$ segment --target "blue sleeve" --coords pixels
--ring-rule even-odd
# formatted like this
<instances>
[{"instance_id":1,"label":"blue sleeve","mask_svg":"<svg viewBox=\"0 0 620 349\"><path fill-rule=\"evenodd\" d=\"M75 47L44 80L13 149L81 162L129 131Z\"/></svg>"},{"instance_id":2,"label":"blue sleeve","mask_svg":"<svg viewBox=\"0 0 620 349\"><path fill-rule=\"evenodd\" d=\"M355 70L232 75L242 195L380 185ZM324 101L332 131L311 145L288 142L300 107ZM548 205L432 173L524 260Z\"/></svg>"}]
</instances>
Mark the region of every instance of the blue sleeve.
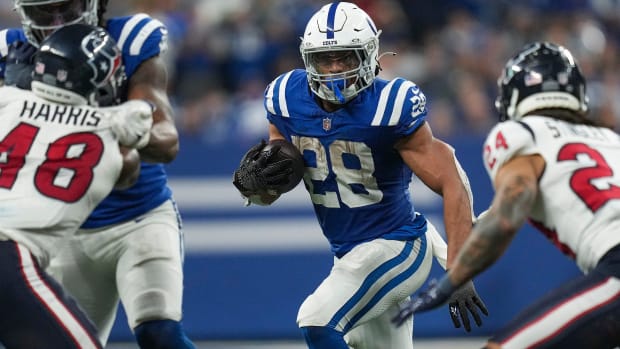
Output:
<instances>
[{"instance_id":1,"label":"blue sleeve","mask_svg":"<svg viewBox=\"0 0 620 349\"><path fill-rule=\"evenodd\" d=\"M131 78L141 63L164 52L167 48L167 29L163 23L145 14L138 14L126 17L119 17L108 20L107 25L107 30L117 42L119 47L122 51L123 57L123 62L128 78Z\"/></svg>"},{"instance_id":2,"label":"blue sleeve","mask_svg":"<svg viewBox=\"0 0 620 349\"><path fill-rule=\"evenodd\" d=\"M380 90L374 117L372 121L372 126L386 126L391 128L396 139L411 134L424 124L427 115L426 102L426 98L424 94L417 85L410 81L401 78L397 78L388 82L384 82Z\"/></svg>"},{"instance_id":3,"label":"blue sleeve","mask_svg":"<svg viewBox=\"0 0 620 349\"><path fill-rule=\"evenodd\" d=\"M401 136L406 136L411 134L424 124L427 116L426 97L419 87L412 82L406 81L405 87L406 89L406 94L403 103L402 113L399 120L396 130L397 134Z\"/></svg>"},{"instance_id":4,"label":"blue sleeve","mask_svg":"<svg viewBox=\"0 0 620 349\"><path fill-rule=\"evenodd\" d=\"M15 42L20 41L26 42L27 39L22 29L15 28L6 29L0 30L0 79L4 79L4 76L6 64L6 57L8 53L8 49L11 44Z\"/></svg>"},{"instance_id":5,"label":"blue sleeve","mask_svg":"<svg viewBox=\"0 0 620 349\"><path fill-rule=\"evenodd\" d=\"M287 130L284 124L284 117L290 117L288 102L286 99L286 93L282 93L287 88L289 79L296 79L296 74L299 73L295 70L279 76L270 83L266 88L264 92L264 107L267 113L267 118L270 123L274 124L283 135L288 138Z\"/></svg>"}]
</instances>

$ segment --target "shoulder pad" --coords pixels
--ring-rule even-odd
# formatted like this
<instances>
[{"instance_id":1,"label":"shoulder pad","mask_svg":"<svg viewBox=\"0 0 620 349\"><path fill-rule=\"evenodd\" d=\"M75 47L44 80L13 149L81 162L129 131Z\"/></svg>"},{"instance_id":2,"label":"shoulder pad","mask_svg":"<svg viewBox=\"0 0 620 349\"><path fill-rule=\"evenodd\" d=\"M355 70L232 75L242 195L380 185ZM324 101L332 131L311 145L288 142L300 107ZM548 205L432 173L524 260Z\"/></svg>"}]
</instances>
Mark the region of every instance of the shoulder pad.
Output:
<instances>
[{"instance_id":1,"label":"shoulder pad","mask_svg":"<svg viewBox=\"0 0 620 349\"><path fill-rule=\"evenodd\" d=\"M426 97L419 87L413 82L400 78L396 78L386 83L381 89L375 113L371 123L372 126L397 126L403 135L411 134L424 123L427 114L426 103Z\"/></svg>"},{"instance_id":2,"label":"shoulder pad","mask_svg":"<svg viewBox=\"0 0 620 349\"><path fill-rule=\"evenodd\" d=\"M158 20L153 18L146 14L142 13L126 17L117 17L108 20L106 28L115 39L123 54L123 59L128 77L132 75L139 65L144 61L160 54L167 49L167 29L165 25Z\"/></svg>"},{"instance_id":3,"label":"shoulder pad","mask_svg":"<svg viewBox=\"0 0 620 349\"><path fill-rule=\"evenodd\" d=\"M533 133L529 125L521 121L506 121L498 124L493 128L487 137L483 147L483 160L486 170L493 181L500 167L515 156L536 153L536 141Z\"/></svg>"},{"instance_id":4,"label":"shoulder pad","mask_svg":"<svg viewBox=\"0 0 620 349\"><path fill-rule=\"evenodd\" d=\"M29 96L34 97L31 91L26 90L22 90L13 86L0 86L0 108L1 108L15 101Z\"/></svg>"},{"instance_id":5,"label":"shoulder pad","mask_svg":"<svg viewBox=\"0 0 620 349\"><path fill-rule=\"evenodd\" d=\"M287 87L289 84L289 80L297 81L301 78L306 79L305 71L297 69L281 75L272 81L266 88L264 94L264 107L270 114L279 115L286 117L290 117L286 96Z\"/></svg>"}]
</instances>

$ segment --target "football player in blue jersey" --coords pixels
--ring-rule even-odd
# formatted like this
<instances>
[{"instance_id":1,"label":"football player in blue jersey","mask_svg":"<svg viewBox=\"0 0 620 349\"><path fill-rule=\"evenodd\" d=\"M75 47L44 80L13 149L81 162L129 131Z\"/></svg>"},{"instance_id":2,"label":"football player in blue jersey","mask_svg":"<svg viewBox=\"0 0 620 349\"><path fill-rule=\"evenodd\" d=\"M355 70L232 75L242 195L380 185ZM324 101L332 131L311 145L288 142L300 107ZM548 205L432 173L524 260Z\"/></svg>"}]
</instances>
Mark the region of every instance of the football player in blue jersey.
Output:
<instances>
[{"instance_id":1,"label":"football player in blue jersey","mask_svg":"<svg viewBox=\"0 0 620 349\"><path fill-rule=\"evenodd\" d=\"M280 75L266 89L264 102L269 122L269 140L284 139L291 141L303 153L306 168L304 178L318 221L335 257L331 273L303 303L298 312L297 322L309 347L315 349L377 348L412 349L413 318L409 316L407 326L393 327L390 322L400 307L426 280L430 270L434 253L441 255L442 239L432 224L420 213L416 212L408 190L413 173L444 200L444 221L448 239L447 268L451 264L472 226L472 198L467 178L456 159L453 148L434 137L427 122L426 98L418 86L402 78L387 81L379 78L379 31L369 16L354 3L334 2L323 7L310 18L299 47L306 67ZM233 182L248 202L260 205L269 204L278 198L278 187L288 170L286 161L269 162L274 152L260 150L266 145L262 142L246 153L234 175ZM470 330L469 311L477 324L482 324L479 312L488 313L470 281L455 294L448 303L454 326Z\"/></svg>"},{"instance_id":2,"label":"football player in blue jersey","mask_svg":"<svg viewBox=\"0 0 620 349\"><path fill-rule=\"evenodd\" d=\"M153 124L148 144L139 150L142 161L140 175L135 185L125 190L115 190L99 205L57 258L53 259L48 270L77 300L99 329L101 342L106 343L115 318L120 297L127 315L129 324L141 348L194 348L181 327L182 309L183 274L182 270L183 246L180 217L167 184L167 177L162 164L172 161L178 152L178 135L173 119L172 109L166 93L167 71L160 55L166 48L167 30L162 23L145 14L103 19L108 0L15 0L15 7L22 20L22 28L0 30L0 76L8 84L29 89L32 46L37 47L42 39L58 28L71 23L85 23L104 27L116 41L122 52L122 60L128 79L123 103L118 106L129 114L136 113L136 100L146 100L154 105Z\"/></svg>"}]
</instances>

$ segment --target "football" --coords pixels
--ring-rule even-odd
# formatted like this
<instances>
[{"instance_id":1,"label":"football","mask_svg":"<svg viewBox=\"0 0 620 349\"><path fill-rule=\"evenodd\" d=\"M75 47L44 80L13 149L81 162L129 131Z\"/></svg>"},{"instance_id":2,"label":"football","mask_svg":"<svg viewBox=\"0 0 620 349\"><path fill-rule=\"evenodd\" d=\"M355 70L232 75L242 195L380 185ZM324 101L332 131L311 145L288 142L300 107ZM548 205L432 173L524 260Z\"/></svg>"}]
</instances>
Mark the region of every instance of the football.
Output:
<instances>
[{"instance_id":1,"label":"football","mask_svg":"<svg viewBox=\"0 0 620 349\"><path fill-rule=\"evenodd\" d=\"M263 153L270 150L276 145L280 147L278 152L272 157L272 161L276 162L280 160L288 159L292 160L291 165L292 170L288 177L288 181L276 190L279 195L290 191L296 187L303 178L305 166L303 156L295 146L287 140L281 139L277 139L269 142L262 150Z\"/></svg>"}]
</instances>

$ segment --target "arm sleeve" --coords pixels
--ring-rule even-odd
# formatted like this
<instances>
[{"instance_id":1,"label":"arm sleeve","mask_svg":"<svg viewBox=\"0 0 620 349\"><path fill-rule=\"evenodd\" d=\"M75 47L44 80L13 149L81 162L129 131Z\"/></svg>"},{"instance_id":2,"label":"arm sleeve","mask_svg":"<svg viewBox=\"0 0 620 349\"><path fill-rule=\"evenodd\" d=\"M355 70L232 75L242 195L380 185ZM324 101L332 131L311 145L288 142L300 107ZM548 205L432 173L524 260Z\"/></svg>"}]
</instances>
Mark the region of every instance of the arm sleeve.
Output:
<instances>
[{"instance_id":1,"label":"arm sleeve","mask_svg":"<svg viewBox=\"0 0 620 349\"><path fill-rule=\"evenodd\" d=\"M12 28L0 30L0 80L4 80L4 77L6 65L6 58L8 54L9 46L13 43L19 41L27 42L27 38L21 29Z\"/></svg>"},{"instance_id":2,"label":"arm sleeve","mask_svg":"<svg viewBox=\"0 0 620 349\"><path fill-rule=\"evenodd\" d=\"M409 135L413 133L424 124L427 115L426 102L426 97L419 87L413 82L400 78L396 78L387 83L381 90L375 112L371 122L372 126L388 127L393 129L394 135L397 138Z\"/></svg>"},{"instance_id":3,"label":"arm sleeve","mask_svg":"<svg viewBox=\"0 0 620 349\"><path fill-rule=\"evenodd\" d=\"M164 52L167 48L167 37L168 32L166 26L160 21L145 14L137 14L132 16L113 19L108 21L107 30L116 38L117 43L123 54L123 61L128 78L135 72L141 63Z\"/></svg>"}]
</instances>

